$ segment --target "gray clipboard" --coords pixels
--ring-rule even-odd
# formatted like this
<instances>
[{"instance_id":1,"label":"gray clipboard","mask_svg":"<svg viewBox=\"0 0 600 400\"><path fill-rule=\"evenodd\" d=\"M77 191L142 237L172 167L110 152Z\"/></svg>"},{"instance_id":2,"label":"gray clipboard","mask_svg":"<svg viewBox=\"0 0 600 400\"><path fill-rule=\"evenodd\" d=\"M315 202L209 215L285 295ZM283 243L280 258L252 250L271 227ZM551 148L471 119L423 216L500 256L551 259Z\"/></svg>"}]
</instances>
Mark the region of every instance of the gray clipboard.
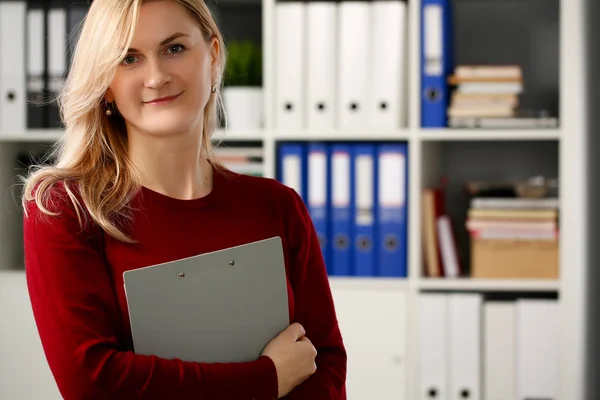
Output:
<instances>
[{"instance_id":1,"label":"gray clipboard","mask_svg":"<svg viewBox=\"0 0 600 400\"><path fill-rule=\"evenodd\" d=\"M123 276L135 352L139 354L154 355L169 359L178 358L184 361L209 362L235 362L252 361L258 359L266 344L289 325L288 293L281 238L275 237L259 241L179 260L124 272Z\"/></svg>"}]
</instances>

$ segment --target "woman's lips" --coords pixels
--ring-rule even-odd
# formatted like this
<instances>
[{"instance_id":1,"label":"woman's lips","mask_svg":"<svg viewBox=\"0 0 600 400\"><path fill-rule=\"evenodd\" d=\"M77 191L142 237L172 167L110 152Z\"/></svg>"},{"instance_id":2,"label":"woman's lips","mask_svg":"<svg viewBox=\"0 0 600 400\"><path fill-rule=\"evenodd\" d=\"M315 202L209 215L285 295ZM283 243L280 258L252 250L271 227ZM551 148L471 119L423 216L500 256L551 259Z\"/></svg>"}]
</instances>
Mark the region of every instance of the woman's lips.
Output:
<instances>
[{"instance_id":1,"label":"woman's lips","mask_svg":"<svg viewBox=\"0 0 600 400\"><path fill-rule=\"evenodd\" d=\"M144 104L154 105L152 104L164 104L172 101L179 97L181 94L180 92L179 94L171 96L168 96L151 100L152 101L144 102Z\"/></svg>"}]
</instances>

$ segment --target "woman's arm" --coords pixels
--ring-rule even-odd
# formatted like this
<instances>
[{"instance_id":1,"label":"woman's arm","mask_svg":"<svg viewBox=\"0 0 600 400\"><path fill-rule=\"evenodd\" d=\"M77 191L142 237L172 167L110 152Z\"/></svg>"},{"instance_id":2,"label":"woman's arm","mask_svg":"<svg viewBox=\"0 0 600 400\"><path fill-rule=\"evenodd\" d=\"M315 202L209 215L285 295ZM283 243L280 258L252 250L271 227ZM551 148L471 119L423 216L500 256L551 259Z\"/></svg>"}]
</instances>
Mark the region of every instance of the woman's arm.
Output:
<instances>
[{"instance_id":1,"label":"woman's arm","mask_svg":"<svg viewBox=\"0 0 600 400\"><path fill-rule=\"evenodd\" d=\"M260 399L269 400L277 398L278 389L276 369L270 357L262 357L257 361L244 363L214 364L185 362L135 354L122 346L125 333L118 328L121 324L121 316L105 259L95 245L93 237L101 233L96 228L81 231L74 209L63 199L58 205L62 215L55 217L42 214L33 202L28 205L28 215L24 220L24 242L26 258L26 276L35 319L46 357L64 400L127 399Z\"/></svg>"},{"instance_id":2,"label":"woman's arm","mask_svg":"<svg viewBox=\"0 0 600 400\"><path fill-rule=\"evenodd\" d=\"M296 192L289 188L292 197L291 206L286 215L289 219L287 240L290 253L290 279L295 301L295 322L299 322L306 329L306 336L311 340L317 351L316 363L317 367L316 373L289 394L285 399L338 400L346 399L345 386L347 357L338 325L327 274L318 239L311 218L305 205Z\"/></svg>"}]
</instances>

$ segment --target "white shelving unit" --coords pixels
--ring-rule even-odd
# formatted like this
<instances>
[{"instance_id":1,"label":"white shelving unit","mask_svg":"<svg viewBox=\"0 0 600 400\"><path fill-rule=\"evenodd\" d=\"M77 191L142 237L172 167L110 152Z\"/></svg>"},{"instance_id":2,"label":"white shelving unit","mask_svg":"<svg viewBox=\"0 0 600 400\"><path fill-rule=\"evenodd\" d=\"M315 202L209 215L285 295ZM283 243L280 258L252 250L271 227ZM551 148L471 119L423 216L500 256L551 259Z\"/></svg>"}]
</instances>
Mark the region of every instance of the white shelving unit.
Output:
<instances>
[{"instance_id":1,"label":"white shelving unit","mask_svg":"<svg viewBox=\"0 0 600 400\"><path fill-rule=\"evenodd\" d=\"M375 320L365 310L365 321L353 316L352 327L357 327L366 322L383 324L376 329L382 333L388 328L398 333L397 341L393 336L360 338L351 333L353 344L374 347L369 351L350 352L350 362L370 362L375 371L392 371L399 376L385 375L396 381L376 382L382 396L371 393L374 398L422 399L418 389L419 370L418 297L422 291L500 291L557 292L560 305L560 360L558 380L561 400L584 400L586 277L586 149L586 93L584 17L586 2L582 0L560 0L560 127L556 129L528 130L487 130L423 129L419 128L420 102L419 20L420 0L409 0L408 95L409 125L390 131L372 130L343 131L335 130L283 131L274 128L274 41L275 0L263 0L264 102L266 128L254 131L219 131L214 138L225 141L262 141L265 152L265 177L275 177L275 148L279 141L354 141L388 140L406 141L409 145L409 274L408 279L331 278L332 287L347 303L339 304L341 315L350 316L357 299L368 300L377 297L372 306L382 307ZM438 156L439 144L458 141L555 141L559 149L560 209L561 221L560 244L560 279L556 281L521 280L431 279L421 277L420 190L435 180L440 168ZM0 270L8 270L20 266L22 251L20 228L21 220L7 194L14 180L13 160L17 152L52 143L61 136L61 131L36 131L26 132L0 132ZM400 324L394 317L403 314L405 318ZM361 330L366 336L370 331ZM353 357L365 359L354 361Z\"/></svg>"}]
</instances>

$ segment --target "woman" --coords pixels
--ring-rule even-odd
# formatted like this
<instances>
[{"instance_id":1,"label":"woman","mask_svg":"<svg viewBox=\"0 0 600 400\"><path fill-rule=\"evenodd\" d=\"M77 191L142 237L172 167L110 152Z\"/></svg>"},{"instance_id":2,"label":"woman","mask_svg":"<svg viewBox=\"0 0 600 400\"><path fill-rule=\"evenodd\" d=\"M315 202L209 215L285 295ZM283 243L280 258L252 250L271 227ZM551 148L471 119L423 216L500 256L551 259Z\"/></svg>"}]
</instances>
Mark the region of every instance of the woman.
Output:
<instances>
[{"instance_id":1,"label":"woman","mask_svg":"<svg viewBox=\"0 0 600 400\"><path fill-rule=\"evenodd\" d=\"M306 209L297 193L273 180L233 174L212 161L210 136L216 127L225 54L221 35L203 0L97 0L92 3L82 30L64 91L59 98L67 133L55 151L56 165L37 168L27 179L23 198L27 281L35 319L49 365L64 399L274 399L345 399L346 355L335 314L319 244ZM271 237L282 236L287 271L291 326L272 340L257 361L219 364L185 362L134 354L122 278L122 272Z\"/></svg>"}]
</instances>

